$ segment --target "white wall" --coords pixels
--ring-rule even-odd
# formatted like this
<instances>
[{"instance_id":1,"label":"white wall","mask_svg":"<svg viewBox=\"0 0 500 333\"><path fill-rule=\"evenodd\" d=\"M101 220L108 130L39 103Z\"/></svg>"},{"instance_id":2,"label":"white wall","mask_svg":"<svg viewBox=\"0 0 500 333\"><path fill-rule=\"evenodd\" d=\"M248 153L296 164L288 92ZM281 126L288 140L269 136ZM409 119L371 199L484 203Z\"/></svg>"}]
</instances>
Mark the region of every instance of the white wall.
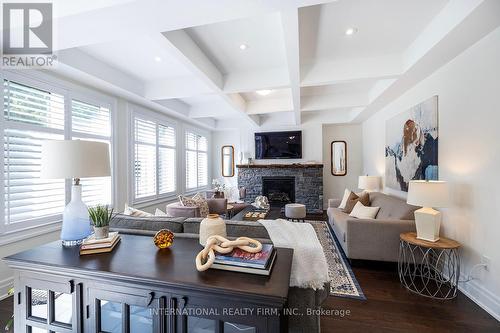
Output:
<instances>
[{"instance_id":1,"label":"white wall","mask_svg":"<svg viewBox=\"0 0 500 333\"><path fill-rule=\"evenodd\" d=\"M240 132L237 130L228 130L226 131L216 131L212 133L212 154L210 158L213 172L209 182L210 185L213 179L217 179L223 182L227 187L231 187L237 190L237 176L238 170L236 167L236 165L240 163L239 158L239 154L241 150L241 141ZM222 177L222 165L221 148L226 145L230 145L234 147L235 156L235 173L233 177Z\"/></svg>"},{"instance_id":2,"label":"white wall","mask_svg":"<svg viewBox=\"0 0 500 333\"><path fill-rule=\"evenodd\" d=\"M500 183L500 47L500 28L498 28L449 63L363 123L363 153L364 169L366 173L384 175L384 152L386 120L434 95L439 95L439 179L448 181L451 187L452 203L450 207L444 210L442 234L455 239L462 243L462 275L468 275L472 266L480 262L481 254L490 257L491 263L488 271L480 269L473 274L477 279L460 285L462 290L500 320L500 248L499 244L500 230L500 193L497 188ZM394 194L404 197L405 193L387 190Z\"/></svg>"},{"instance_id":3,"label":"white wall","mask_svg":"<svg viewBox=\"0 0 500 333\"><path fill-rule=\"evenodd\" d=\"M323 172L324 182L324 208L328 207L328 199L337 198L342 198L344 190L347 188L352 190L356 190L358 185L358 176L362 175L363 171L362 162L363 162L362 153L362 128L360 124L344 125L323 125L323 158L324 168ZM346 141L347 145L347 176L335 176L331 174L331 153L330 149L332 141L337 141L339 140Z\"/></svg>"}]
</instances>

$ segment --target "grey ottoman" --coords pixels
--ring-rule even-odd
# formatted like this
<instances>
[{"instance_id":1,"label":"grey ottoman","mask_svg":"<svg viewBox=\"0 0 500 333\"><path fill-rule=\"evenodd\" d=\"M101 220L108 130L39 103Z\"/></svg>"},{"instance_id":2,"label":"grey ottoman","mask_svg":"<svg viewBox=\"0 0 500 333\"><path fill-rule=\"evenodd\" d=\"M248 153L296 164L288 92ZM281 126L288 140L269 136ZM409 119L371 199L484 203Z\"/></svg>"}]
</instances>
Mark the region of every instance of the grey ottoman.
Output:
<instances>
[{"instance_id":1,"label":"grey ottoman","mask_svg":"<svg viewBox=\"0 0 500 333\"><path fill-rule=\"evenodd\" d=\"M293 221L295 220L300 221L304 221L304 220L306 216L306 206L302 204L294 203L290 204L286 204L285 207L285 216Z\"/></svg>"}]
</instances>

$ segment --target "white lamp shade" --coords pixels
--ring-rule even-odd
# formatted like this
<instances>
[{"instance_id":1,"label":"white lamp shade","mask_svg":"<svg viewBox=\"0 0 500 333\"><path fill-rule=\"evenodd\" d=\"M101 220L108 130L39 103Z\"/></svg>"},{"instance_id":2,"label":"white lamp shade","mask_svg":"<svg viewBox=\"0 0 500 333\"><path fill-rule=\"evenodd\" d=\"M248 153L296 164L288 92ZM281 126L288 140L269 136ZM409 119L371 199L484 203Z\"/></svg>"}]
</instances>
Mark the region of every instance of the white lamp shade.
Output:
<instances>
[{"instance_id":1,"label":"white lamp shade","mask_svg":"<svg viewBox=\"0 0 500 333\"><path fill-rule=\"evenodd\" d=\"M42 143L41 170L41 178L54 179L80 178L89 177L103 177L110 176L110 167L109 146L107 143L91 141L77 140L47 140Z\"/></svg>"},{"instance_id":2,"label":"white lamp shade","mask_svg":"<svg viewBox=\"0 0 500 333\"><path fill-rule=\"evenodd\" d=\"M358 183L358 188L361 189L371 191L376 191L380 189L381 176L359 176Z\"/></svg>"},{"instance_id":3,"label":"white lamp shade","mask_svg":"<svg viewBox=\"0 0 500 333\"><path fill-rule=\"evenodd\" d=\"M446 207L449 202L449 197L448 186L446 182L442 181L410 181L409 184L407 203L413 205L425 207Z\"/></svg>"}]
</instances>

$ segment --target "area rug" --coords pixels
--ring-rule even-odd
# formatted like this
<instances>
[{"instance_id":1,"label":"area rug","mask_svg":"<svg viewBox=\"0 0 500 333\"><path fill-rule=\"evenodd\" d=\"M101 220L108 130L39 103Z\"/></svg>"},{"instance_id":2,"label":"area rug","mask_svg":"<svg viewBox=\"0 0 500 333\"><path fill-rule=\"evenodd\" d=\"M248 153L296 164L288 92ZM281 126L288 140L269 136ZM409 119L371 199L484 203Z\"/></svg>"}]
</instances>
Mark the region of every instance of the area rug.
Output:
<instances>
[{"instance_id":1,"label":"area rug","mask_svg":"<svg viewBox=\"0 0 500 333\"><path fill-rule=\"evenodd\" d=\"M344 253L336 237L331 231L326 221L317 221L307 220L306 222L311 224L314 228L321 244L323 248L326 259L329 266L330 288L330 295L340 297L355 298L353 299L367 300L358 282L355 277L347 258Z\"/></svg>"}]
</instances>

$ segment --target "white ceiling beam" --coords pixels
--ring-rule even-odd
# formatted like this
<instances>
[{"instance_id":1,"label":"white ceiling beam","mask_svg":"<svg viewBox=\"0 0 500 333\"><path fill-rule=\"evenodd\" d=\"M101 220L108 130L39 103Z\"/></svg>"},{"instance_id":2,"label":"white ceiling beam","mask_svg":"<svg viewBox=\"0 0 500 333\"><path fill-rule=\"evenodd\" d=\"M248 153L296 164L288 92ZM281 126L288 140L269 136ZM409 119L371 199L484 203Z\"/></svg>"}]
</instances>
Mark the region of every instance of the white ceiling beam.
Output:
<instances>
[{"instance_id":1,"label":"white ceiling beam","mask_svg":"<svg viewBox=\"0 0 500 333\"><path fill-rule=\"evenodd\" d=\"M363 93L347 93L343 94L332 94L324 95L306 96L302 96L302 111L311 111L326 110L344 108L351 108L356 107L365 106L369 104L369 99L367 94Z\"/></svg>"},{"instance_id":2,"label":"white ceiling beam","mask_svg":"<svg viewBox=\"0 0 500 333\"><path fill-rule=\"evenodd\" d=\"M139 95L144 97L144 88L143 83L135 78L124 73L124 72L107 65L84 52L76 48L74 49L62 50L57 52L57 58L58 62L74 68L100 79L102 79L118 87Z\"/></svg>"},{"instance_id":3,"label":"white ceiling beam","mask_svg":"<svg viewBox=\"0 0 500 333\"><path fill-rule=\"evenodd\" d=\"M292 93L292 98L294 121L296 125L301 125L301 109L300 86L300 67L299 26L298 9L294 9L282 10L281 15L282 27L283 31L288 70L291 91Z\"/></svg>"},{"instance_id":4,"label":"white ceiling beam","mask_svg":"<svg viewBox=\"0 0 500 333\"><path fill-rule=\"evenodd\" d=\"M245 101L237 94L226 95L223 89L223 75L219 70L196 44L186 32L182 30L176 30L162 33L152 37L165 48L198 79L207 85L213 92L221 97L235 112L238 115L249 122L253 126L260 126L260 120L255 116L249 116L245 111Z\"/></svg>"},{"instance_id":5,"label":"white ceiling beam","mask_svg":"<svg viewBox=\"0 0 500 333\"><path fill-rule=\"evenodd\" d=\"M132 40L146 34L183 29L187 27L198 26L224 21L239 19L287 9L313 5L321 3L331 2L333 0L279 0L261 1L239 0L218 0L216 4L211 1L188 0L178 1L152 0L137 0L110 4L101 8L88 6L71 11L58 12L56 7L54 22L55 35L54 50L59 50L119 40Z\"/></svg>"},{"instance_id":6,"label":"white ceiling beam","mask_svg":"<svg viewBox=\"0 0 500 333\"><path fill-rule=\"evenodd\" d=\"M411 53L407 55L407 63L409 67L403 75L386 89L368 106L352 120L360 123L383 108L424 79L457 56L496 28L500 26L500 0L457 0L448 3L429 25L429 29L434 29L439 36L444 36L437 43L430 37L426 38L425 35L430 36L433 32L428 30L423 31L422 41L417 38L416 42L419 46L415 45L409 48ZM429 44L424 44L423 40L427 40ZM419 53L420 57L414 55Z\"/></svg>"},{"instance_id":7,"label":"white ceiling beam","mask_svg":"<svg viewBox=\"0 0 500 333\"><path fill-rule=\"evenodd\" d=\"M155 102L161 105L174 110L179 113L185 116L189 116L190 108L190 106L182 101L177 99L167 99L163 100L155 100Z\"/></svg>"},{"instance_id":8,"label":"white ceiling beam","mask_svg":"<svg viewBox=\"0 0 500 333\"><path fill-rule=\"evenodd\" d=\"M279 89L288 87L290 82L287 68L283 67L284 68L273 68L261 70L254 70L242 72L236 72L225 75L224 80L224 92L228 93L243 92L247 92L264 89Z\"/></svg>"},{"instance_id":9,"label":"white ceiling beam","mask_svg":"<svg viewBox=\"0 0 500 333\"><path fill-rule=\"evenodd\" d=\"M103 77L92 72L89 72L87 67L84 69L79 69L73 66L68 65L63 62L59 62L58 65L49 71L50 72L91 87L95 89L126 100L131 103L133 103L160 113L182 120L189 124L211 130L216 126L216 123L204 120L201 121L187 117L180 112L147 99L140 95L109 81L107 77ZM95 66L103 71L101 75L113 69L104 70L98 66L106 66L96 60Z\"/></svg>"},{"instance_id":10,"label":"white ceiling beam","mask_svg":"<svg viewBox=\"0 0 500 333\"><path fill-rule=\"evenodd\" d=\"M301 75L302 79L301 83L301 87L328 85L345 82L370 79L379 79L396 78L403 73L403 62L401 56L392 55L390 56L367 58L353 59L342 61L328 62L324 61L311 64L302 65L301 70Z\"/></svg>"},{"instance_id":11,"label":"white ceiling beam","mask_svg":"<svg viewBox=\"0 0 500 333\"><path fill-rule=\"evenodd\" d=\"M247 106L246 111L249 114L262 114L278 112L287 112L294 111L293 105L290 98L266 98L266 99L251 101L247 102Z\"/></svg>"},{"instance_id":12,"label":"white ceiling beam","mask_svg":"<svg viewBox=\"0 0 500 333\"><path fill-rule=\"evenodd\" d=\"M183 76L174 78L162 79L149 81L144 84L144 93L145 97L152 100L156 100L178 98L183 98L213 93L213 89L209 87L202 81L192 76Z\"/></svg>"}]
</instances>

